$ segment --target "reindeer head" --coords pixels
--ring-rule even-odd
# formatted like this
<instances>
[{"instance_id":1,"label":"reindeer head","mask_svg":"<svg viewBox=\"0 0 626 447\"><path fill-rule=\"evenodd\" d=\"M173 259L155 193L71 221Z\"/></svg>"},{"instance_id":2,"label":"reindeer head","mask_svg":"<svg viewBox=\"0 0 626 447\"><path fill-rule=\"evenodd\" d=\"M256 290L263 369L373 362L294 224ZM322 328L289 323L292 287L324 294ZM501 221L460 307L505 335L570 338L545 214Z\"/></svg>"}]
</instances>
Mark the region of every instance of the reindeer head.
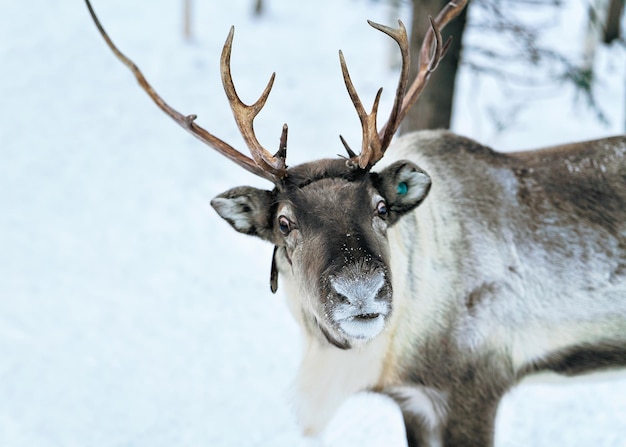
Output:
<instances>
[{"instance_id":1,"label":"reindeer head","mask_svg":"<svg viewBox=\"0 0 626 447\"><path fill-rule=\"evenodd\" d=\"M366 112L352 84L343 55L339 53L344 81L362 124L363 136L361 153L357 156L341 137L348 154L346 158L319 160L288 168L286 164L287 126L283 127L279 150L274 156L260 145L254 133L253 120L264 106L273 85L274 74L258 100L252 105L243 104L235 91L230 68L230 60L234 31L232 27L221 55L222 82L236 121L252 156L248 157L196 124L196 115L183 115L166 104L148 83L139 69L113 45L86 0L90 13L105 40L114 53L135 75L140 84L158 106L189 132L247 170L272 182L274 186L270 191L244 186L231 189L213 199L211 205L237 231L267 240L275 246L272 264L271 289L276 292L279 270L296 289L299 300L297 311L310 334L345 349L356 343L370 340L381 332L392 309L392 297L387 229L424 200L430 188L429 175L409 160L396 162L377 173L370 170L382 158L402 120L419 95L447 48L449 41L443 46L440 30L465 7L466 0L448 4L431 23L431 28L423 43L418 75L408 89L409 54L407 34L402 22L396 30L370 21L371 26L393 38L399 45L402 55L402 68L390 117L380 132L375 121L382 88L377 93L371 113Z\"/></svg>"},{"instance_id":2,"label":"reindeer head","mask_svg":"<svg viewBox=\"0 0 626 447\"><path fill-rule=\"evenodd\" d=\"M288 169L286 178L271 191L247 187L234 188L216 197L211 203L218 213L238 231L265 239L275 245L272 280L272 290L276 291L277 267L291 284L297 284L301 315L312 331L317 327L328 340L338 346L347 346L351 340L367 340L378 334L383 327L385 318L390 314L392 295L387 238L387 228L420 203L426 197L430 184L429 176L413 163L406 161L397 162L378 173L363 170L343 159L310 162Z\"/></svg>"}]
</instances>

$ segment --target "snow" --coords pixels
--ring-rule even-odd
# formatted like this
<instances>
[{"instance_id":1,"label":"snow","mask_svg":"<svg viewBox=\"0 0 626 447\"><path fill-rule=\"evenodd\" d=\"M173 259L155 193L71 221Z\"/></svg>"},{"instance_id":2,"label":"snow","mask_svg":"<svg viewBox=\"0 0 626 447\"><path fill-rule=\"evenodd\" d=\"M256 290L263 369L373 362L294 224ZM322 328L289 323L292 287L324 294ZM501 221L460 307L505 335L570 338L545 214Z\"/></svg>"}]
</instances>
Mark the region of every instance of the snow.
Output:
<instances>
[{"instance_id":1,"label":"snow","mask_svg":"<svg viewBox=\"0 0 626 447\"><path fill-rule=\"evenodd\" d=\"M400 412L386 397L364 394L354 397L343 407L319 441L302 438L291 410L291 383L297 369L300 349L298 330L280 294L269 293L270 245L235 233L209 206L210 198L237 185L269 186L198 143L159 111L103 43L81 2L32 0L27 8L18 2L3 2L0 8L0 152L0 447L104 446L299 446L403 446ZM392 22L384 1L322 0L315 2L270 2L268 13L260 19L251 17L252 1L195 2L193 42L182 38L182 1L94 1L95 8L113 40L141 67L151 84L179 111L199 114L198 123L237 147L243 147L219 82L219 53L231 23L236 26L232 62L234 80L243 99L253 103L273 70L278 74L272 94L255 127L262 143L277 146L283 120L289 123L290 164L342 152L337 133L358 147L360 126L341 79L336 50L342 48L363 101L370 104L378 85L393 92L396 74L386 68L390 44L364 21ZM514 390L501 407L497 436L497 446L620 446L626 442L626 378L601 376L597 381L564 385L526 384ZM516 128L504 133L495 132L482 111L503 100L489 82L466 73L460 81L460 104L453 128L498 148L517 149L624 132L624 52L613 48L600 54L597 62L607 69L598 93L613 122L604 128L581 105L572 105L570 91L556 92L524 110ZM380 107L383 117L392 100L387 94Z\"/></svg>"}]
</instances>

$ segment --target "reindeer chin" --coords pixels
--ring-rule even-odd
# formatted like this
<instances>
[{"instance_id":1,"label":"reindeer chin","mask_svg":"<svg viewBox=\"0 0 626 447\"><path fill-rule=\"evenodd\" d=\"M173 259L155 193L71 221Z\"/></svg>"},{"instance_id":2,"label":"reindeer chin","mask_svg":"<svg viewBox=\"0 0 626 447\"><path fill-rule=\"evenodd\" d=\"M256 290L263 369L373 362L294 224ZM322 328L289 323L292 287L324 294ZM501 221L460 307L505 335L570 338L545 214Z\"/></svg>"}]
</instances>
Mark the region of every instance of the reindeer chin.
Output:
<instances>
[{"instance_id":1,"label":"reindeer chin","mask_svg":"<svg viewBox=\"0 0 626 447\"><path fill-rule=\"evenodd\" d=\"M384 315L375 313L376 314L367 314L351 317L338 321L340 331L350 338L362 341L369 341L381 333L384 328L385 323L385 319Z\"/></svg>"}]
</instances>

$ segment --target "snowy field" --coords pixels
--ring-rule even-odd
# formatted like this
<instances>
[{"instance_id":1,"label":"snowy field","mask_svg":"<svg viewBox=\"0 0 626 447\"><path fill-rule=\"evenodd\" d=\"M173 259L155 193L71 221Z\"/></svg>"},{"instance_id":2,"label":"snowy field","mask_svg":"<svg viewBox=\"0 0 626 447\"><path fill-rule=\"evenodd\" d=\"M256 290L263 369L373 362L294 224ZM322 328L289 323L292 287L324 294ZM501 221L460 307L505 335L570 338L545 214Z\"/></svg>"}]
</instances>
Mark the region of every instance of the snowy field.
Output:
<instances>
[{"instance_id":1,"label":"snowy field","mask_svg":"<svg viewBox=\"0 0 626 447\"><path fill-rule=\"evenodd\" d=\"M34 0L27 3L4 0L0 2L0 365L0 447L12 447L331 446L405 446L399 411L385 398L363 394L347 402L319 441L302 439L291 412L291 385L299 360L299 333L279 293L274 297L268 288L271 246L236 233L209 208L210 198L235 185L268 186L191 138L158 110L103 43L80 0ZM363 101L370 103L378 86L385 85L382 117L388 109L397 75L388 69L389 41L366 25L366 18L390 24L390 13L383 2L363 0L268 1L269 11L260 21L251 17L252 0L196 1L194 40L186 43L181 35L182 0L94 0L94 6L114 41L135 60L158 91L179 111L199 114L198 122L235 146L244 148L220 86L218 64L221 47L231 24L236 26L232 66L239 93L250 102L257 97L272 71L278 72L273 93L256 126L261 142L276 147L283 121L290 125L290 164L341 152L339 132L358 147L361 127L341 81L337 52L342 47ZM498 415L497 446L626 446L626 377L605 376L566 384L526 383L507 396ZM604 74L597 95L612 124L605 128L566 90L539 93L540 99L519 113L517 124L506 133L496 133L484 110L509 98L486 80L464 73L459 83L459 104L453 129L499 149L513 150L625 132L625 51L615 49L598 54L598 67ZM555 34L563 46L578 46L582 23L571 18L583 10L585 1L570 0L571 14Z\"/></svg>"}]
</instances>

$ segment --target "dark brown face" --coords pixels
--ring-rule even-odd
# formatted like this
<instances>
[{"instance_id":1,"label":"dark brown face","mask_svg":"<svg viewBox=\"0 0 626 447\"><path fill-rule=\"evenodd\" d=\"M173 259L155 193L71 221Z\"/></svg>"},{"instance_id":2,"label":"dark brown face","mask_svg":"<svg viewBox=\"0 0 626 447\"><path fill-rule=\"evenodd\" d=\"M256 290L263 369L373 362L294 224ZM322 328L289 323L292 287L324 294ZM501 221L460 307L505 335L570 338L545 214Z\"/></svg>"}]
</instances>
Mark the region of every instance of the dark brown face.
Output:
<instances>
[{"instance_id":1,"label":"dark brown face","mask_svg":"<svg viewBox=\"0 0 626 447\"><path fill-rule=\"evenodd\" d=\"M387 231L402 215L416 207L425 197L430 186L430 177L410 161L397 162L378 174L351 169L343 160L323 160L291 168L287 181L272 191L264 191L248 187L236 188L217 197L211 202L216 211L238 231L258 236L271 242L277 247L275 256L284 280L289 283L292 294L298 295L297 306L309 331L339 347L346 348L357 342L369 341L381 332L392 309L392 292Z\"/></svg>"}]
</instances>

